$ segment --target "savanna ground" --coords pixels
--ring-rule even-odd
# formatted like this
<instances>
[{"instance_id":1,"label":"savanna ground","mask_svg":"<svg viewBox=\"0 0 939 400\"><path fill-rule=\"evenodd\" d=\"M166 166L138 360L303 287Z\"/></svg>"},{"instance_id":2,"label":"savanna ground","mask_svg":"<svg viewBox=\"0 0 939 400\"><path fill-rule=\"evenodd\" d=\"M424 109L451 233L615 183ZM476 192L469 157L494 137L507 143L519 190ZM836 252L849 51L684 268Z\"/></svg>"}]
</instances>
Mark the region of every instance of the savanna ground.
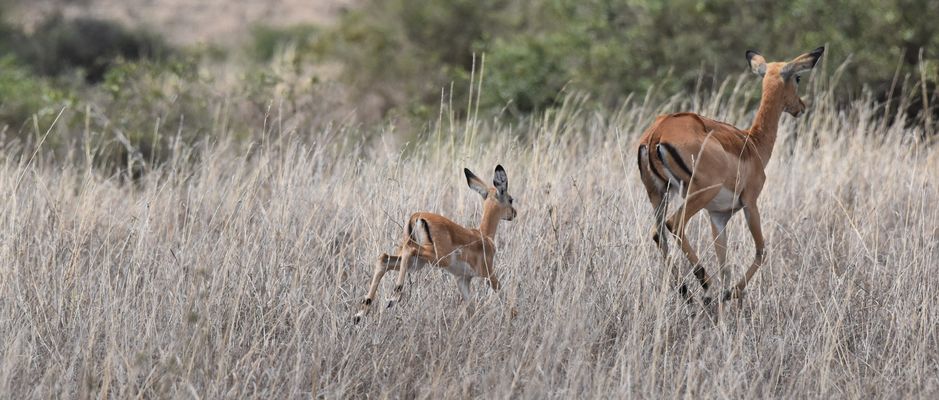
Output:
<instances>
[{"instance_id":1,"label":"savanna ground","mask_svg":"<svg viewBox=\"0 0 939 400\"><path fill-rule=\"evenodd\" d=\"M770 254L742 300L717 315L679 301L650 237L651 209L636 172L635 140L657 113L692 109L745 127L756 106L729 86L713 95L685 94L664 102L634 100L615 111L598 111L571 95L561 108L516 123L471 118L455 123L447 109L410 143L395 145L390 131L377 140L360 139L361 126L326 125L305 139L279 128L276 109L249 145L238 145L223 136L189 147L179 144L167 161L135 181L82 164L81 149L75 149L64 163L37 152L5 152L0 163L0 293L0 393L9 398L139 397L160 398L466 398L570 398L649 397L783 398L934 397L939 393L939 153L916 125L880 121L870 100L837 108L831 94L811 86L812 111L799 120L784 115L760 204ZM442 271L426 269L407 278L404 302L387 311L379 306L358 326L350 319L366 289L375 257L395 247L408 214L420 210L439 212L461 223L476 224L482 207L478 195L467 188L460 169L468 167L487 179L498 162L505 166L520 216L499 226L497 264L504 288L495 294L477 279L474 308L461 307L453 280ZM741 216L731 220L729 253L736 277L751 260L754 250ZM711 267L714 259L704 218L693 219L690 236ZM390 275L378 296L390 294Z\"/></svg>"}]
</instances>

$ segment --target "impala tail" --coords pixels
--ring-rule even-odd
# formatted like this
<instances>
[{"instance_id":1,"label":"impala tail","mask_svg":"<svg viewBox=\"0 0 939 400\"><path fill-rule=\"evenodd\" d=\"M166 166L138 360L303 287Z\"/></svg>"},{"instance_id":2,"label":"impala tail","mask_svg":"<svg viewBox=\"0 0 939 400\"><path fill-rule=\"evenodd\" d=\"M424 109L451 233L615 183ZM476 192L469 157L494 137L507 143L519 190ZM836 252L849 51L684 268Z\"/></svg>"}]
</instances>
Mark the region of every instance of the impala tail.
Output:
<instances>
[{"instance_id":1,"label":"impala tail","mask_svg":"<svg viewBox=\"0 0 939 400\"><path fill-rule=\"evenodd\" d=\"M408 226L408 233L411 240L421 246L433 243L430 232L429 226L426 220L422 218L417 218L412 224Z\"/></svg>"}]
</instances>

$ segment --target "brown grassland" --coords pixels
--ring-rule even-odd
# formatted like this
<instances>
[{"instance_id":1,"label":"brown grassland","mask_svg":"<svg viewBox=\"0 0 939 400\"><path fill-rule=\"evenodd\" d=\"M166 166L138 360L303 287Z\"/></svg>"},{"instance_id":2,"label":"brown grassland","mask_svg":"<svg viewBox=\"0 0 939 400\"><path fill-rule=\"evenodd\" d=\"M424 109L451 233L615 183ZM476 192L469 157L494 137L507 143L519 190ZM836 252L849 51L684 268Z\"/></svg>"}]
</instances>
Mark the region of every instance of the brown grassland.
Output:
<instances>
[{"instance_id":1,"label":"brown grassland","mask_svg":"<svg viewBox=\"0 0 939 400\"><path fill-rule=\"evenodd\" d=\"M304 134L278 131L277 112L248 146L221 135L195 148L179 147L169 161L133 182L84 166L76 155L55 161L40 150L0 154L0 354L0 393L9 398L470 398L585 398L636 397L781 398L933 397L939 394L939 149L925 138L921 125L881 121L873 102L862 99L841 107L821 85L807 85L812 107L803 118L783 117L760 203L769 256L742 301L717 314L684 304L671 287L650 234L652 211L637 175L635 141L658 113L691 110L745 127L756 105L744 94L758 80L748 75L711 94L684 94L663 102L635 100L615 111L597 110L573 95L560 108L520 122L473 119L452 123L448 111L405 145L394 145L393 131L367 141L360 126L333 125ZM519 217L499 225L496 264L504 288L496 293L475 279L473 307L463 307L451 276L429 268L408 277L403 302L389 310L379 306L357 326L350 320L366 289L375 257L395 247L408 214L421 210L437 212L470 226L478 221L481 203L461 174L465 166L488 178L497 162L505 166ZM731 220L729 258L736 277L754 254L742 216ZM694 218L688 234L709 267L715 262L704 217ZM386 277L378 297L389 295L393 279Z\"/></svg>"}]
</instances>

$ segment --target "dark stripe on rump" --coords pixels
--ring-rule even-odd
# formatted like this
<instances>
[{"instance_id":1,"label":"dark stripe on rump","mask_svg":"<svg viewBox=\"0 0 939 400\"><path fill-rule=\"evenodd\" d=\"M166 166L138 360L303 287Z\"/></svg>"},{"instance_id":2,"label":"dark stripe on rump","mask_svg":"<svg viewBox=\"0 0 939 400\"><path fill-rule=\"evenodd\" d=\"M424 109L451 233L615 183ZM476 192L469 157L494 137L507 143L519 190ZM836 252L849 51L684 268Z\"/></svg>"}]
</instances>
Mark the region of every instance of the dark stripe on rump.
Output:
<instances>
[{"instance_id":1,"label":"dark stripe on rump","mask_svg":"<svg viewBox=\"0 0 939 400\"><path fill-rule=\"evenodd\" d=\"M642 150L647 146L643 145L640 145L638 149L637 158L637 166L640 172L641 170L642 172Z\"/></svg>"},{"instance_id":2,"label":"dark stripe on rump","mask_svg":"<svg viewBox=\"0 0 939 400\"><path fill-rule=\"evenodd\" d=\"M679 155L677 151L674 147L667 143L660 143L659 146L662 146L669 154L678 163L678 167L682 169L689 177L692 176L692 172L690 168L686 165L684 161Z\"/></svg>"},{"instance_id":3,"label":"dark stripe on rump","mask_svg":"<svg viewBox=\"0 0 939 400\"><path fill-rule=\"evenodd\" d=\"M433 243L433 239L432 239L429 227L429 225L426 220L422 219L419 220L421 221L427 236L427 239L428 243Z\"/></svg>"},{"instance_id":4,"label":"dark stripe on rump","mask_svg":"<svg viewBox=\"0 0 939 400\"><path fill-rule=\"evenodd\" d=\"M652 164L651 159L653 152L649 151L649 148L644 145L640 146L646 149L647 164L647 168L651 171L654 176L663 182L667 183L669 180L662 176ZM641 169L641 156L640 158L640 171ZM641 155L641 148L640 150L640 157Z\"/></svg>"}]
</instances>

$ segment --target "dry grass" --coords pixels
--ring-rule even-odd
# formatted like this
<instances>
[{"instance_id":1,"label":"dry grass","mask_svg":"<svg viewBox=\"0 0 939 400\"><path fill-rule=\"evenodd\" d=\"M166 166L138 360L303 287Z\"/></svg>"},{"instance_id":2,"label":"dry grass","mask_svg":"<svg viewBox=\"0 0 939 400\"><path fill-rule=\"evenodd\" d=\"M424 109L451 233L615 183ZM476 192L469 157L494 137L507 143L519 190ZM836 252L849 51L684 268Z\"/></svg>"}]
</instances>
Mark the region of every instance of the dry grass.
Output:
<instances>
[{"instance_id":1,"label":"dry grass","mask_svg":"<svg viewBox=\"0 0 939 400\"><path fill-rule=\"evenodd\" d=\"M13 398L81 397L262 398L343 397L461 398L732 397L932 397L939 393L939 150L916 141L919 130L871 122L872 106L863 102L835 112L830 99L819 97L813 112L798 121L785 116L760 205L770 254L742 303L714 319L678 301L649 236L652 212L636 173L633 142L657 112L692 109L745 126L753 107L735 92L713 97L684 96L663 104L633 104L613 113L595 112L572 99L567 107L526 124L441 124L416 143L400 148L355 142L356 130L323 130L302 141L289 134L259 138L249 151L224 141L208 145L198 161L181 148L177 159L132 185L88 170L44 160L6 156L0 164L0 260L0 353L0 393ZM460 309L455 284L444 272L426 269L410 278L401 306L374 312L358 327L350 324L356 303L364 294L375 256L392 249L409 212L428 209L472 225L481 212L478 196L466 187L460 169L465 166L488 176L496 162L505 165L520 217L499 227L497 263L505 287L497 294L475 280L476 311ZM754 252L740 215L730 221L730 259L739 274ZM703 217L695 218L690 232L695 244L713 264ZM379 296L390 292L390 274Z\"/></svg>"}]
</instances>

